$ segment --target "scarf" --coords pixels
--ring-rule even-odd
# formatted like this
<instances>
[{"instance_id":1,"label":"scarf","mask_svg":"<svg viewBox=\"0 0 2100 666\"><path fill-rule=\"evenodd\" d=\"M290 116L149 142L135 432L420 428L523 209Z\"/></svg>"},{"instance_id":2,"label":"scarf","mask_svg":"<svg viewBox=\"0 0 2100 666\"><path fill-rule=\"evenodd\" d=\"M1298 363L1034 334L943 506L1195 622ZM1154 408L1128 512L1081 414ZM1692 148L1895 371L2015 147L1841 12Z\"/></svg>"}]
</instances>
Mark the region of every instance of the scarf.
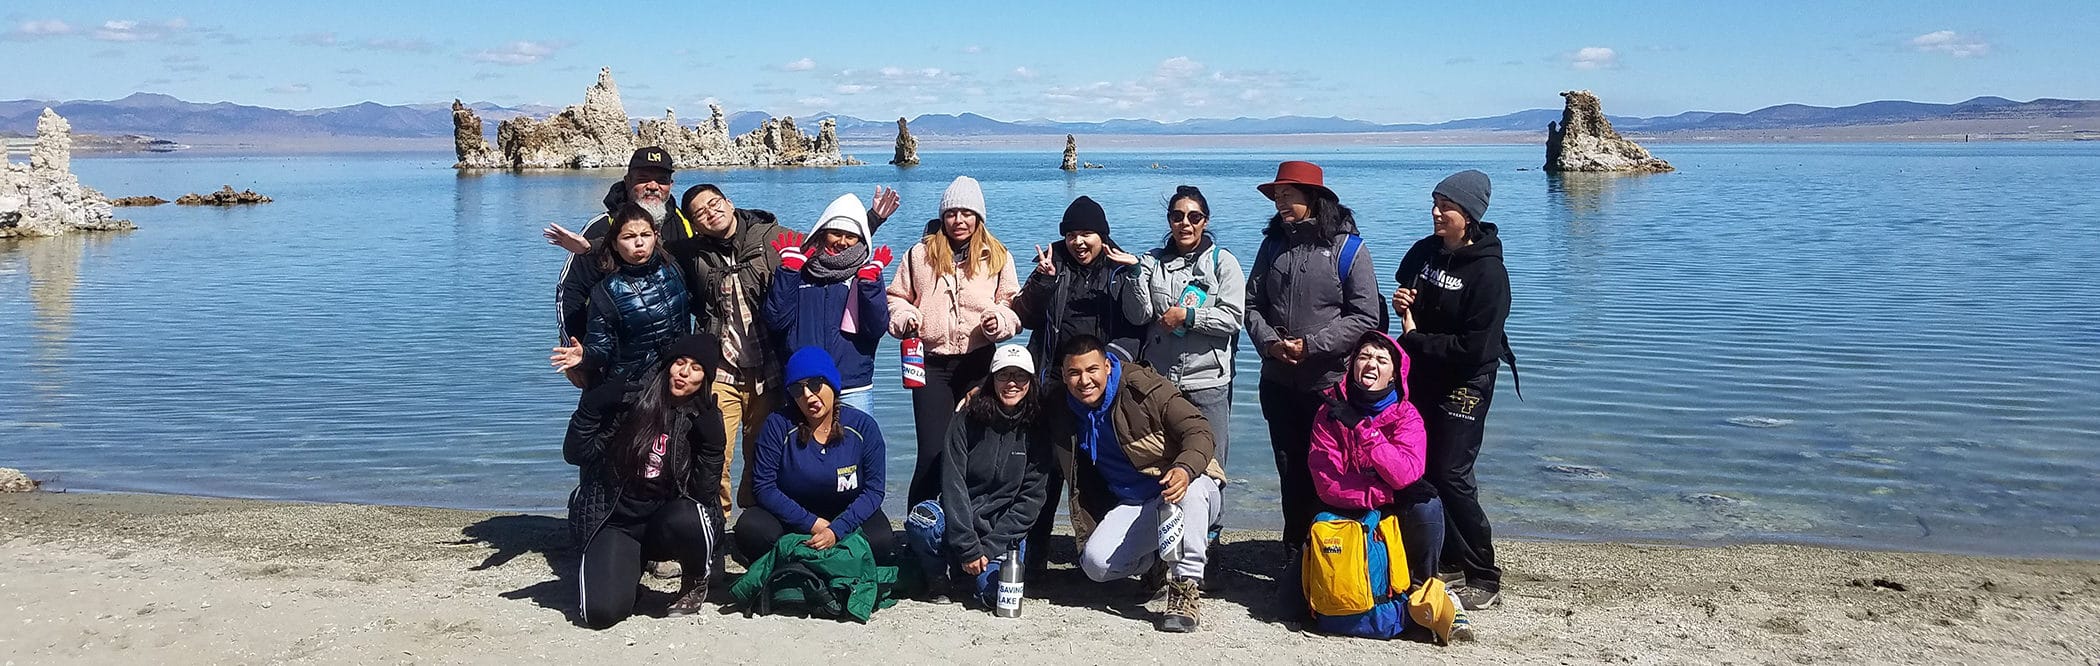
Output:
<instances>
[{"instance_id":1,"label":"scarf","mask_svg":"<svg viewBox=\"0 0 2100 666\"><path fill-rule=\"evenodd\" d=\"M827 284L838 282L854 276L862 266L867 263L870 252L867 243L860 243L842 252L832 253L813 245L809 248L810 256L803 268L804 273L813 282Z\"/></svg>"}]
</instances>

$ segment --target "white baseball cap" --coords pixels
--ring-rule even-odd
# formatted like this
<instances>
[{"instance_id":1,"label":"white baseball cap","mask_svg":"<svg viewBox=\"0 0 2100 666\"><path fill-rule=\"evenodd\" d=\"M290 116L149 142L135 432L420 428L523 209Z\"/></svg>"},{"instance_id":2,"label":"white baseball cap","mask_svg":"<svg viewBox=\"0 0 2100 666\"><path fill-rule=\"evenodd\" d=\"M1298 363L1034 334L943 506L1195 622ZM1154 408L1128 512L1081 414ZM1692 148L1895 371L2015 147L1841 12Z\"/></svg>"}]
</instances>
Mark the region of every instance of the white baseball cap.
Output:
<instances>
[{"instance_id":1,"label":"white baseball cap","mask_svg":"<svg viewBox=\"0 0 2100 666\"><path fill-rule=\"evenodd\" d=\"M995 350L991 365L991 372L996 373L1007 368L1017 368L1031 375L1035 374L1035 367L1031 356L1025 347L1015 344L1002 344Z\"/></svg>"}]
</instances>

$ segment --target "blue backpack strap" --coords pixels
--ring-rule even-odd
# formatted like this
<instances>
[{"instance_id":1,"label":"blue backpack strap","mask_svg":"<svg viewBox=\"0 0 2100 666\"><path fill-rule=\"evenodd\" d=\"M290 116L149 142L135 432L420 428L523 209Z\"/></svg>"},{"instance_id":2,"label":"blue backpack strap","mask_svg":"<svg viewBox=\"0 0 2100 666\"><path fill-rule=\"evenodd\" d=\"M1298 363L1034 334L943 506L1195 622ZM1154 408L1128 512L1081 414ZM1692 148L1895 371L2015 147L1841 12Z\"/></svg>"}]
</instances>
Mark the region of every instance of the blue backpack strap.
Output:
<instances>
[{"instance_id":1,"label":"blue backpack strap","mask_svg":"<svg viewBox=\"0 0 2100 666\"><path fill-rule=\"evenodd\" d=\"M1362 236L1355 234L1350 234L1345 239L1341 248L1341 252L1338 262L1338 278L1342 285L1346 288L1356 254L1360 251L1363 244Z\"/></svg>"}]
</instances>

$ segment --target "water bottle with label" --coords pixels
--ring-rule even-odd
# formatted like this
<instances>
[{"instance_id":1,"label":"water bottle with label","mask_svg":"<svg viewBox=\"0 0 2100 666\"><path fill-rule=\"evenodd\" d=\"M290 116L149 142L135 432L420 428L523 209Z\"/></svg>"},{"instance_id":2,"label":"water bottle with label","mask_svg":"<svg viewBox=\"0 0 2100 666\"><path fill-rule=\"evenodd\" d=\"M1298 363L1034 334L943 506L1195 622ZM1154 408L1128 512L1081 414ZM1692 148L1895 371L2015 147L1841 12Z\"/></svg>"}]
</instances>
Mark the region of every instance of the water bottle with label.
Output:
<instances>
[{"instance_id":1,"label":"water bottle with label","mask_svg":"<svg viewBox=\"0 0 2100 666\"><path fill-rule=\"evenodd\" d=\"M900 347L902 366L901 374L903 386L909 389L920 388L926 386L926 371L922 339L916 336L901 339Z\"/></svg>"},{"instance_id":2,"label":"water bottle with label","mask_svg":"<svg viewBox=\"0 0 2100 666\"><path fill-rule=\"evenodd\" d=\"M1183 512L1177 504L1164 504L1158 515L1158 554L1161 561L1169 563L1179 562L1182 558L1183 520Z\"/></svg>"},{"instance_id":3,"label":"water bottle with label","mask_svg":"<svg viewBox=\"0 0 2100 666\"><path fill-rule=\"evenodd\" d=\"M998 617L1009 618L1018 618L1021 614L1024 585L1024 567L1018 548L1008 550L1001 564L994 614Z\"/></svg>"},{"instance_id":4,"label":"water bottle with label","mask_svg":"<svg viewBox=\"0 0 2100 666\"><path fill-rule=\"evenodd\" d=\"M1192 312L1187 313L1187 317L1193 317L1193 310L1204 305L1209 299L1209 295L1201 284L1193 283L1185 287L1176 305ZM1189 326L1185 322L1184 325L1173 330L1173 334L1177 336L1185 336Z\"/></svg>"}]
</instances>

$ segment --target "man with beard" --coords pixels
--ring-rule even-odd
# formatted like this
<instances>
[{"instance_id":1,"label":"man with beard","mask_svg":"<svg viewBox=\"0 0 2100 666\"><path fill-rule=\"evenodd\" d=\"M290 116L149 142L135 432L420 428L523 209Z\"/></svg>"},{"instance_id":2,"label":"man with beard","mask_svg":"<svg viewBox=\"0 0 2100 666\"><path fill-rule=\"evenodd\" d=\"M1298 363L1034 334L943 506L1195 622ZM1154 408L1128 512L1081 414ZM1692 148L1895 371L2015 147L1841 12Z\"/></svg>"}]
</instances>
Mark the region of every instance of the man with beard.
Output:
<instances>
[{"instance_id":1,"label":"man with beard","mask_svg":"<svg viewBox=\"0 0 2100 666\"><path fill-rule=\"evenodd\" d=\"M556 297L561 338L558 342L584 338L586 331L589 293L606 276L586 254L592 242L604 237L610 227L610 214L630 201L647 210L660 228L665 220L675 212L670 200L674 168L667 151L650 145L636 150L631 157L624 178L612 184L602 201L606 212L595 216L584 225L582 236L569 232L558 224L550 224L542 233L550 243L568 249L571 254L558 282ZM569 380L580 388L588 388L597 381L578 367L564 372Z\"/></svg>"}]
</instances>

